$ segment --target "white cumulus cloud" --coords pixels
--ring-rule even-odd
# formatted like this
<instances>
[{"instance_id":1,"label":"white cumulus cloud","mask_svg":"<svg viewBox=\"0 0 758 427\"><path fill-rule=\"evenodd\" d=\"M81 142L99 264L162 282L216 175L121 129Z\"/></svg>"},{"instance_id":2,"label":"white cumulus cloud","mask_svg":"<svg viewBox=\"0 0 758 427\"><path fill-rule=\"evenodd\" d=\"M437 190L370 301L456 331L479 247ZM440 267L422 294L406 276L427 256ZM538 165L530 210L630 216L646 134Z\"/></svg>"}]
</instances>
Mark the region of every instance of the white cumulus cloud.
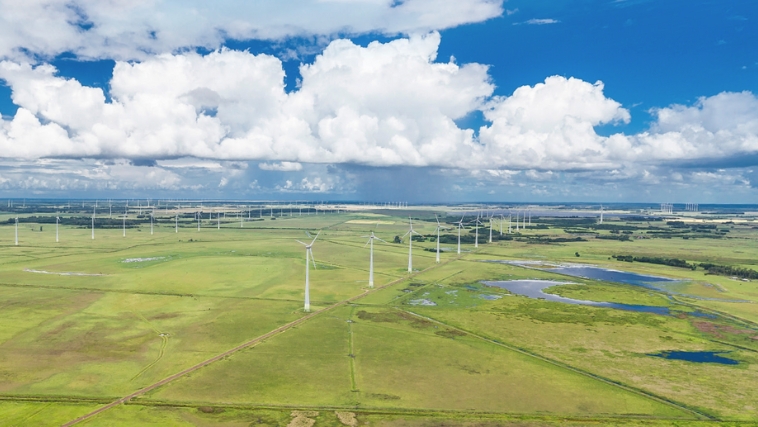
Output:
<instances>
[{"instance_id":1,"label":"white cumulus cloud","mask_svg":"<svg viewBox=\"0 0 758 427\"><path fill-rule=\"evenodd\" d=\"M226 39L246 40L253 39L275 40L290 37L306 37L372 33L405 34L433 31L486 20L501 15L503 0L407 0L400 2L389 0L291 0L284 2L269 0L218 0L211 2L196 0L0 0L0 58L20 58L32 54L49 58L64 52L71 52L82 58L145 59L153 54L168 53L187 47L219 48Z\"/></svg>"},{"instance_id":2,"label":"white cumulus cloud","mask_svg":"<svg viewBox=\"0 0 758 427\"><path fill-rule=\"evenodd\" d=\"M224 49L205 55L190 52L159 55L141 62L117 62L110 85L110 101L100 88L85 87L76 80L59 77L52 66L10 61L0 62L0 78L9 85L19 112L10 120L0 119L0 157L31 160L53 158L130 159L137 165L160 162L167 170L193 166L199 159L211 165L255 160L263 170L299 171L304 163L429 167L475 170L636 170L641 165L727 157L758 152L758 99L751 93L725 93L701 99L691 106L676 105L654 110L656 120L649 130L635 135L615 134L603 137L594 130L599 125L628 123L631 119L628 109L605 95L603 82L590 83L579 79L554 76L534 85L520 87L508 96L492 96L495 88L485 65L437 61L438 32L360 47L349 40L333 40L311 64L301 65L302 79L296 91L285 92L283 63L274 56ZM455 121L481 110L487 123L476 132L458 126Z\"/></svg>"}]
</instances>

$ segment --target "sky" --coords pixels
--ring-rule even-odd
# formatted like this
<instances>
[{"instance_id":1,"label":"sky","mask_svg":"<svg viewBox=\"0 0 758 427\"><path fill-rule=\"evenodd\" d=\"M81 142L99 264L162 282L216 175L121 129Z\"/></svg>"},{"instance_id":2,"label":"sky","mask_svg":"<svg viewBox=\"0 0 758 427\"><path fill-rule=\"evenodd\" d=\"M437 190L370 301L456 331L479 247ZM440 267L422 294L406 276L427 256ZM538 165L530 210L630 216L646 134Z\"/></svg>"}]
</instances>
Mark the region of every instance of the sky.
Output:
<instances>
[{"instance_id":1,"label":"sky","mask_svg":"<svg viewBox=\"0 0 758 427\"><path fill-rule=\"evenodd\" d=\"M436 202L595 202L754 203L758 196L758 3L748 0L297 0L282 1L112 0L0 0L0 197L93 198L200 198Z\"/></svg>"}]
</instances>

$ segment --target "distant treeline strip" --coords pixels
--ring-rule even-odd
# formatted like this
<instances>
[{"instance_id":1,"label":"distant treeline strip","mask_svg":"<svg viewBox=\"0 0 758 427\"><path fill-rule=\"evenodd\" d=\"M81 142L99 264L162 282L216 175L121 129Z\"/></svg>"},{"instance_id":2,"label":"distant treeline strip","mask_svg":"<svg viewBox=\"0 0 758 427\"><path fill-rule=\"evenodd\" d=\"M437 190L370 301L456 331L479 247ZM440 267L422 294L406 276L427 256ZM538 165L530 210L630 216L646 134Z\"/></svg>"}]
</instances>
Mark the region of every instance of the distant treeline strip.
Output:
<instances>
[{"instance_id":1,"label":"distant treeline strip","mask_svg":"<svg viewBox=\"0 0 758 427\"><path fill-rule=\"evenodd\" d=\"M685 260L673 258L653 257L644 256L636 257L629 255L613 255L612 257L620 261L629 262L638 262L655 264L664 265L694 270L698 267L694 264L687 263Z\"/></svg>"},{"instance_id":2,"label":"distant treeline strip","mask_svg":"<svg viewBox=\"0 0 758 427\"><path fill-rule=\"evenodd\" d=\"M750 279L758 279L758 271L750 269L709 263L689 263L682 259L644 256L637 257L629 255L612 255L615 260L626 262L638 262L664 265L695 270L699 267L711 274Z\"/></svg>"}]
</instances>

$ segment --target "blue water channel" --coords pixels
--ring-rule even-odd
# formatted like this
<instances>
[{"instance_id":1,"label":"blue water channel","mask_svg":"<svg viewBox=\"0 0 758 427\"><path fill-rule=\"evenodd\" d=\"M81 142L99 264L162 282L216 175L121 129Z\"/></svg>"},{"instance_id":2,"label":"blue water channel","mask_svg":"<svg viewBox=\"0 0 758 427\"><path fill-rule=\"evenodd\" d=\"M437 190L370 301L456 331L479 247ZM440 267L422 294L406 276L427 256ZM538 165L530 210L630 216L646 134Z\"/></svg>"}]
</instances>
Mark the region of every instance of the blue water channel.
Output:
<instances>
[{"instance_id":1,"label":"blue water channel","mask_svg":"<svg viewBox=\"0 0 758 427\"><path fill-rule=\"evenodd\" d=\"M638 305L620 304L616 303L589 301L573 299L543 292L545 288L563 284L569 284L569 282L561 282L549 280L511 280L507 281L486 281L482 283L488 286L496 287L505 289L514 294L526 296L532 298L550 301L589 306L611 308L629 311L642 312L664 315L669 315L670 311L668 307Z\"/></svg>"},{"instance_id":2,"label":"blue water channel","mask_svg":"<svg viewBox=\"0 0 758 427\"><path fill-rule=\"evenodd\" d=\"M648 354L648 356L659 357L671 360L680 360L698 363L715 363L729 365L736 365L740 363L736 360L720 356L720 354L726 354L730 352L693 351L695 352L681 351L666 351L655 354Z\"/></svg>"}]
</instances>

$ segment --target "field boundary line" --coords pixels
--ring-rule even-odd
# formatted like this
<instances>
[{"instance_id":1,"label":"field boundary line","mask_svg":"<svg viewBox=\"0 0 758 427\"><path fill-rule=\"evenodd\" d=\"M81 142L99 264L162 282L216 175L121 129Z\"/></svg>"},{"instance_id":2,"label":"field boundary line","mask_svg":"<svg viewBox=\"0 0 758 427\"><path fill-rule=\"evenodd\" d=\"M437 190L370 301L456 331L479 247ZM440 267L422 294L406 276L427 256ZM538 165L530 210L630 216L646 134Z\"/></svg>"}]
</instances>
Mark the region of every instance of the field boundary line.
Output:
<instances>
[{"instance_id":1,"label":"field boundary line","mask_svg":"<svg viewBox=\"0 0 758 427\"><path fill-rule=\"evenodd\" d=\"M133 399L211 364L242 350L258 344L303 323L320 314L328 312L340 307L351 303L366 296L402 282L414 276L445 265L460 258L459 256L419 271L372 289L367 289L362 293L317 311L313 312L264 334L252 339L204 361L187 368L179 372L129 394L89 413L81 416L62 425L62 427L69 427L91 418L111 408L128 402Z\"/></svg>"},{"instance_id":2,"label":"field boundary line","mask_svg":"<svg viewBox=\"0 0 758 427\"><path fill-rule=\"evenodd\" d=\"M712 421L721 421L717 418L691 408L684 404L657 395L648 391L624 384L561 362L519 347L496 340L467 330L433 318L416 313L396 307L394 307L396 310L404 312L425 320L466 333L474 337L487 342L507 349L542 361L604 383L651 399L692 414L701 419Z\"/></svg>"}]
</instances>

